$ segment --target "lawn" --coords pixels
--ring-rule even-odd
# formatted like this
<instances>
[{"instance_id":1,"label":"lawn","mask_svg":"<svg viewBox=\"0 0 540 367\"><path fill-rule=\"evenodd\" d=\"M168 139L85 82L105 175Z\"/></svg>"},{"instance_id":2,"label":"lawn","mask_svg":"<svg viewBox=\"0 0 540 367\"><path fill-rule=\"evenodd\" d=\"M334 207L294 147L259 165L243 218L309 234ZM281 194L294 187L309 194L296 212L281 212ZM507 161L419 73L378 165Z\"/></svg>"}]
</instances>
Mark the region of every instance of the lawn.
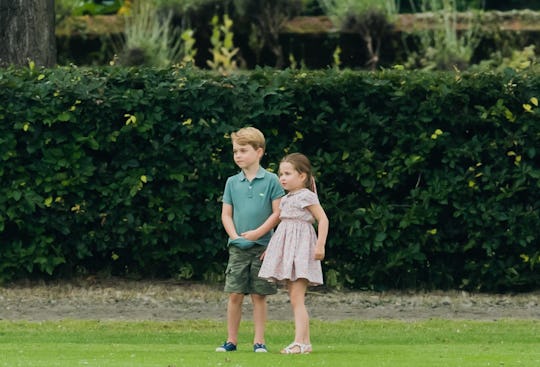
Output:
<instances>
[{"instance_id":1,"label":"lawn","mask_svg":"<svg viewBox=\"0 0 540 367\"><path fill-rule=\"evenodd\" d=\"M267 324L267 342L271 353L257 355L251 351L252 322L242 322L239 351L230 353L216 353L213 349L223 341L226 323L215 321L140 322L65 320L50 322L0 321L0 366L48 366L158 366L162 367L199 366L231 367L252 366L260 367L289 366L299 367L328 366L384 366L401 367L442 366L446 367L513 366L540 366L540 320L464 321L433 320L425 321L391 321L385 320L325 322L314 320L311 327L314 352L309 355L279 355L278 350L291 341L292 322L272 321Z\"/></svg>"}]
</instances>

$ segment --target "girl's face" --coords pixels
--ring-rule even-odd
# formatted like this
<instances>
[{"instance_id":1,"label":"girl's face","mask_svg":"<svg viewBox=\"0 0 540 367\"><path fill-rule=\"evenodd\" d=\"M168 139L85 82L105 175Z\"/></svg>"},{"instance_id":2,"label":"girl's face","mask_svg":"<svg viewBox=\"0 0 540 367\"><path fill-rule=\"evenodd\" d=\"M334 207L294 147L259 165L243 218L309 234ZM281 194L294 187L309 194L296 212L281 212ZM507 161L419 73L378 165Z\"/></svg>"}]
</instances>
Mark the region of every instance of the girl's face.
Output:
<instances>
[{"instance_id":1,"label":"girl's face","mask_svg":"<svg viewBox=\"0 0 540 367\"><path fill-rule=\"evenodd\" d=\"M290 192L305 188L306 174L298 172L291 163L287 162L281 162L279 170L279 179L281 184L285 190Z\"/></svg>"},{"instance_id":2,"label":"girl's face","mask_svg":"<svg viewBox=\"0 0 540 367\"><path fill-rule=\"evenodd\" d=\"M244 145L237 144L236 142L233 142L233 157L236 164L242 169L247 169L259 163L262 156L263 152L262 148L255 149L254 147L248 144Z\"/></svg>"}]
</instances>

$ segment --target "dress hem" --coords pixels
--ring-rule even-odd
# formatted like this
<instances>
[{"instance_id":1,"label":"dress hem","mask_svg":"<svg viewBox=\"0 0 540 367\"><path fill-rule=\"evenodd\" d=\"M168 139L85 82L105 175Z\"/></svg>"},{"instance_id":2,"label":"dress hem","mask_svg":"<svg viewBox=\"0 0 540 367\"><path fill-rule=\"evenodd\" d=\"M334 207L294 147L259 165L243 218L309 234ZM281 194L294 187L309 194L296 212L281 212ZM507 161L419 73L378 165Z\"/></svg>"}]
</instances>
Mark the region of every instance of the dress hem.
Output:
<instances>
[{"instance_id":1,"label":"dress hem","mask_svg":"<svg viewBox=\"0 0 540 367\"><path fill-rule=\"evenodd\" d=\"M293 281L293 282L299 279L304 279L308 280L308 286L319 286L325 284L322 282L312 281L308 278L302 277L298 277L294 279L288 278L263 277L260 278L264 279L272 283L283 284L287 282L288 281Z\"/></svg>"}]
</instances>

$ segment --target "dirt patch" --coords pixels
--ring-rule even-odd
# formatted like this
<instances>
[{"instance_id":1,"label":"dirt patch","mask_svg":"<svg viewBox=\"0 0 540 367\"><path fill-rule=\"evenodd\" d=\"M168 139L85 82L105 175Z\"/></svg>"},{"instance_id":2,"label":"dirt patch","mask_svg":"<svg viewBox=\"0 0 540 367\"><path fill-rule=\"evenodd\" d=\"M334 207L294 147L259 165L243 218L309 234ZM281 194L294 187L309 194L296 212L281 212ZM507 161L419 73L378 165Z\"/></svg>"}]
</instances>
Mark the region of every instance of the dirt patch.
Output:
<instances>
[{"instance_id":1,"label":"dirt patch","mask_svg":"<svg viewBox=\"0 0 540 367\"><path fill-rule=\"evenodd\" d=\"M221 285L209 285L169 281L137 281L121 279L98 280L90 278L71 282L41 283L20 283L4 285L0 290L0 319L37 321L71 319L108 320L154 320L167 321L183 319L204 319L225 320L227 296L221 289ZM521 294L474 294L460 291L423 293L415 292L341 292L313 289L308 293L306 302L312 319L331 320L356 319L386 319L419 320L434 318L487 320L510 319L540 319L540 292ZM277 295L268 298L269 320L292 320L286 289L280 289ZM246 297L244 308L244 319L251 319L251 301Z\"/></svg>"}]
</instances>

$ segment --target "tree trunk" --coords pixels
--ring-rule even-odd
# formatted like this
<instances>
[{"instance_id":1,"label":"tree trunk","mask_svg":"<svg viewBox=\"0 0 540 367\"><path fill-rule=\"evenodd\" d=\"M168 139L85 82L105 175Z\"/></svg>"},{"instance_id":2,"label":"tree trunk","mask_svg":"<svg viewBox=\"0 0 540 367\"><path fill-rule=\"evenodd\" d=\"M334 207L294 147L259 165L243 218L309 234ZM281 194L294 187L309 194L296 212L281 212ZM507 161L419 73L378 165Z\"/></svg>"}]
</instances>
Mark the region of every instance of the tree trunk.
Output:
<instances>
[{"instance_id":1,"label":"tree trunk","mask_svg":"<svg viewBox=\"0 0 540 367\"><path fill-rule=\"evenodd\" d=\"M54 67L56 62L55 17L54 0L0 0L0 66L6 66L10 65L25 66L32 60L36 66Z\"/></svg>"}]
</instances>

